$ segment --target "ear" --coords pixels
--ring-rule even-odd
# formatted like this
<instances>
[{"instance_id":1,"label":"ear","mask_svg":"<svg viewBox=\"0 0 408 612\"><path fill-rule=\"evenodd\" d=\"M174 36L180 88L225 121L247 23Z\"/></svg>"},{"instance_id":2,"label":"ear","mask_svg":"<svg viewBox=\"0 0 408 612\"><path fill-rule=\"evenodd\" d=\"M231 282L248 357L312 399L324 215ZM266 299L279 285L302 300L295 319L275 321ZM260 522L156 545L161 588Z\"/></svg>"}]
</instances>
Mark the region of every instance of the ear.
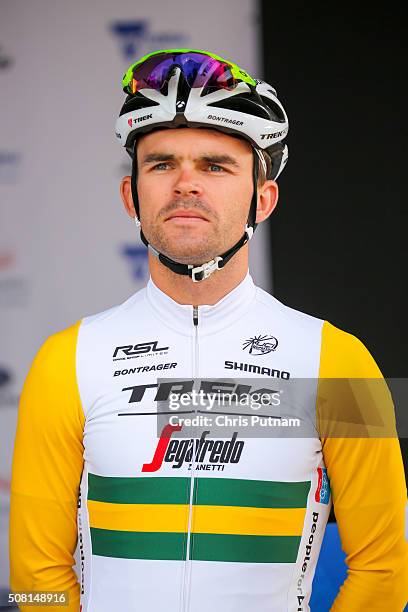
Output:
<instances>
[{"instance_id":1,"label":"ear","mask_svg":"<svg viewBox=\"0 0 408 612\"><path fill-rule=\"evenodd\" d=\"M129 216L133 218L136 216L135 208L134 207L131 186L131 176L125 176L122 180L120 186L120 194L126 211Z\"/></svg>"},{"instance_id":2,"label":"ear","mask_svg":"<svg viewBox=\"0 0 408 612\"><path fill-rule=\"evenodd\" d=\"M267 219L272 213L276 206L278 201L279 191L278 186L276 182L272 180L267 180L260 186L258 186L258 198L256 219L256 223L259 223Z\"/></svg>"}]
</instances>

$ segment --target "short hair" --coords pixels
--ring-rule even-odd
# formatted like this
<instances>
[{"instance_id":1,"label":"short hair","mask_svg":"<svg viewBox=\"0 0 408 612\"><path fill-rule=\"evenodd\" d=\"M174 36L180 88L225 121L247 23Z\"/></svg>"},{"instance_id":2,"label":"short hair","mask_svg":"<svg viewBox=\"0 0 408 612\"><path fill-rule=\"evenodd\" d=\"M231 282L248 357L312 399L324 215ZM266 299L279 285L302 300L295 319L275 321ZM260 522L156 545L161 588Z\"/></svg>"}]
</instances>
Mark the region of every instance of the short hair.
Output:
<instances>
[{"instance_id":1,"label":"short hair","mask_svg":"<svg viewBox=\"0 0 408 612\"><path fill-rule=\"evenodd\" d=\"M268 179L271 175L272 167L272 160L269 154L264 150L259 151L263 158L265 162L265 167L259 158L258 184L263 185ZM266 171L264 170L266 166Z\"/></svg>"}]
</instances>

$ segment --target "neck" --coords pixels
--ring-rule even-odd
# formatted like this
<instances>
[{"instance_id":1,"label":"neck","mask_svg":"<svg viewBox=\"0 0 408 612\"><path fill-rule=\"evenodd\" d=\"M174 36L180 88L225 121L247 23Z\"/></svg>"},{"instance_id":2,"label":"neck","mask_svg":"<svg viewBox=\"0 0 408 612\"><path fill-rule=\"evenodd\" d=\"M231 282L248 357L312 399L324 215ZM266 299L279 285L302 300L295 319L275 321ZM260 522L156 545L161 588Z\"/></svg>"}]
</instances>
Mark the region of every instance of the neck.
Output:
<instances>
[{"instance_id":1,"label":"neck","mask_svg":"<svg viewBox=\"0 0 408 612\"><path fill-rule=\"evenodd\" d=\"M193 282L190 277L177 274L170 270L165 266L149 251L149 268L152 280L158 288L174 300L180 304L191 304L195 306L205 305L214 305L243 281L248 271L248 245L245 245L234 255L224 268L216 271L205 280L198 282Z\"/></svg>"}]
</instances>

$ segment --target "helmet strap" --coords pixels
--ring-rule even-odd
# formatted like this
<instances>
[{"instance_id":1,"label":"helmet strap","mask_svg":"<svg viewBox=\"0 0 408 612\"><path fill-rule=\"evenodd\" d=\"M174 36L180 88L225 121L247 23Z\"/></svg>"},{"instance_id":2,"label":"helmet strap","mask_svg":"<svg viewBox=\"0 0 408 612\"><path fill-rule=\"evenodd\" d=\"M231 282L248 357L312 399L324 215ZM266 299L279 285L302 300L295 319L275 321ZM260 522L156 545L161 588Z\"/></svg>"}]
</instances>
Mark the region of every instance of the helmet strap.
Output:
<instances>
[{"instance_id":1,"label":"helmet strap","mask_svg":"<svg viewBox=\"0 0 408 612\"><path fill-rule=\"evenodd\" d=\"M148 241L143 233L140 223L140 209L137 188L137 178L138 174L136 148L136 140L133 149L131 184L131 189L136 216L136 224L140 229L140 236L142 241L145 245L159 260L162 264L175 273L181 275L189 276L194 282L198 282L207 278L216 270L223 268L238 250L248 242L252 237L257 225L256 219L258 192L259 161L262 155L257 149L253 148L253 192L247 222L244 233L238 242L232 247L221 255L216 257L211 260L200 265L192 264L184 264L176 261L157 251Z\"/></svg>"},{"instance_id":2,"label":"helmet strap","mask_svg":"<svg viewBox=\"0 0 408 612\"><path fill-rule=\"evenodd\" d=\"M135 139L133 147L132 163L131 180L131 190L136 216L140 223L140 210L138 194L137 189L137 182L138 174L136 147L137 149L136 140L136 139Z\"/></svg>"}]
</instances>

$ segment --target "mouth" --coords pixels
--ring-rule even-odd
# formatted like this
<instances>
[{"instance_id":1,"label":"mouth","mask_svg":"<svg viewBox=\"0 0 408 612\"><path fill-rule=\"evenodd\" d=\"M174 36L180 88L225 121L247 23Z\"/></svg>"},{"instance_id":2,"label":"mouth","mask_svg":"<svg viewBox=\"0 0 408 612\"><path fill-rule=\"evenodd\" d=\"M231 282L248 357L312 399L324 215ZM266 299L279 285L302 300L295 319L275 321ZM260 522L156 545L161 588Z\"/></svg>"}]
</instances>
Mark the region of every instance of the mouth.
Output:
<instances>
[{"instance_id":1,"label":"mouth","mask_svg":"<svg viewBox=\"0 0 408 612\"><path fill-rule=\"evenodd\" d=\"M175 211L171 213L168 217L166 217L165 221L175 221L192 222L209 221L196 211L181 210L179 211Z\"/></svg>"}]
</instances>

